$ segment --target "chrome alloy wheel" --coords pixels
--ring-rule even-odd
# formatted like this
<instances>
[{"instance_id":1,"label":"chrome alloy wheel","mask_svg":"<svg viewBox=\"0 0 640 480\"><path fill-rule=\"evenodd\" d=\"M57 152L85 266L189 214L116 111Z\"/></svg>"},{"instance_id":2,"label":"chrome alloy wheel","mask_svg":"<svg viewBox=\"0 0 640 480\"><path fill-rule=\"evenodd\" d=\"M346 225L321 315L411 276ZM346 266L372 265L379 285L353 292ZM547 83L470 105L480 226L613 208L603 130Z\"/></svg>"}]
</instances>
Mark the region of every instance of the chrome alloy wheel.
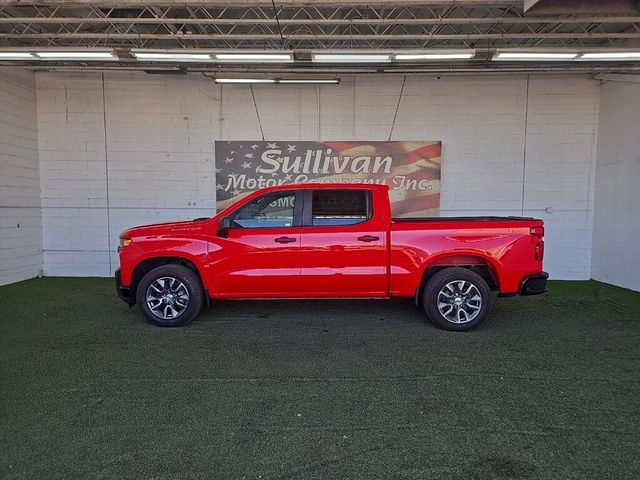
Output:
<instances>
[{"instance_id":1,"label":"chrome alloy wheel","mask_svg":"<svg viewBox=\"0 0 640 480\"><path fill-rule=\"evenodd\" d=\"M179 317L187 308L189 304L189 293L185 285L178 279L171 277L162 277L155 280L148 288L146 294L146 302L149 309L155 316L163 320L170 320Z\"/></svg>"},{"instance_id":2,"label":"chrome alloy wheel","mask_svg":"<svg viewBox=\"0 0 640 480\"><path fill-rule=\"evenodd\" d=\"M458 280L447 283L440 291L437 298L438 309L442 316L449 322L459 324L467 323L473 320L480 312L482 305L482 298L478 289L475 285L467 281L462 280Z\"/></svg>"}]
</instances>

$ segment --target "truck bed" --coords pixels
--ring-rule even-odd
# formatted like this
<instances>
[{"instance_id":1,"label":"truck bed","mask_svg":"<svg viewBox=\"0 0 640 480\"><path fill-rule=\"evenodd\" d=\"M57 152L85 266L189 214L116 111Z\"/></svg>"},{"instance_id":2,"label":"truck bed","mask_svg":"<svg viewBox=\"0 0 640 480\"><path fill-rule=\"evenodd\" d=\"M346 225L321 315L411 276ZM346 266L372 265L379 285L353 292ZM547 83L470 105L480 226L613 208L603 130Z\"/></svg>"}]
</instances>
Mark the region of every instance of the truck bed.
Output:
<instances>
[{"instance_id":1,"label":"truck bed","mask_svg":"<svg viewBox=\"0 0 640 480\"><path fill-rule=\"evenodd\" d=\"M535 219L531 217L511 216L469 216L465 217L461 216L459 217L397 217L392 218L392 223L404 223L427 222L468 221L477 222L523 221L530 221Z\"/></svg>"}]
</instances>

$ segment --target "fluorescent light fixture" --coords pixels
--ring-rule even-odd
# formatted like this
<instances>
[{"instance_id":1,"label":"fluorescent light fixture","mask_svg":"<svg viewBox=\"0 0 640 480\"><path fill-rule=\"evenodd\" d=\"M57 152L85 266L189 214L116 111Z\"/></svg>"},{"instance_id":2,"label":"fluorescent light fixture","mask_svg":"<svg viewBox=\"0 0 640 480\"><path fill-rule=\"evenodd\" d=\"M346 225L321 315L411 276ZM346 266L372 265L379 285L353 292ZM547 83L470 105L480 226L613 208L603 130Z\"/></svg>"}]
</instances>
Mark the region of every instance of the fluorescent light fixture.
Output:
<instances>
[{"instance_id":1,"label":"fluorescent light fixture","mask_svg":"<svg viewBox=\"0 0 640 480\"><path fill-rule=\"evenodd\" d=\"M215 83L244 84L256 83L271 84L339 84L339 79L322 78L318 79L307 78L305 79L288 79L250 78L215 78Z\"/></svg>"},{"instance_id":2,"label":"fluorescent light fixture","mask_svg":"<svg viewBox=\"0 0 640 480\"><path fill-rule=\"evenodd\" d=\"M35 54L40 60L116 60L119 58L112 53L114 52L106 51L36 51Z\"/></svg>"},{"instance_id":3,"label":"fluorescent light fixture","mask_svg":"<svg viewBox=\"0 0 640 480\"><path fill-rule=\"evenodd\" d=\"M610 61L638 60L640 60L640 51L631 51L615 52L598 52L584 53L576 60Z\"/></svg>"},{"instance_id":4,"label":"fluorescent light fixture","mask_svg":"<svg viewBox=\"0 0 640 480\"><path fill-rule=\"evenodd\" d=\"M555 53L547 52L502 52L498 51L493 57L492 60L517 61L567 61L575 59L578 54L573 52L553 52Z\"/></svg>"},{"instance_id":5,"label":"fluorescent light fixture","mask_svg":"<svg viewBox=\"0 0 640 480\"><path fill-rule=\"evenodd\" d=\"M260 83L276 83L276 80L263 78L262 79L240 78L216 78L215 81L217 83L241 84Z\"/></svg>"},{"instance_id":6,"label":"fluorescent light fixture","mask_svg":"<svg viewBox=\"0 0 640 480\"><path fill-rule=\"evenodd\" d=\"M147 52L131 51L137 60L146 61L158 61L181 62L210 62L214 61L210 54L196 53L168 52Z\"/></svg>"},{"instance_id":7,"label":"fluorescent light fixture","mask_svg":"<svg viewBox=\"0 0 640 480\"><path fill-rule=\"evenodd\" d=\"M351 53L313 53L312 58L313 62L326 63L381 63L390 62L391 58L390 54Z\"/></svg>"},{"instance_id":8,"label":"fluorescent light fixture","mask_svg":"<svg viewBox=\"0 0 640 480\"><path fill-rule=\"evenodd\" d=\"M395 54L393 59L400 61L443 60L460 60L472 58L475 54L475 50L468 50L470 51L448 52L413 53L401 54Z\"/></svg>"},{"instance_id":9,"label":"fluorescent light fixture","mask_svg":"<svg viewBox=\"0 0 640 480\"><path fill-rule=\"evenodd\" d=\"M338 84L340 79L280 79L277 83L286 84Z\"/></svg>"},{"instance_id":10,"label":"fluorescent light fixture","mask_svg":"<svg viewBox=\"0 0 640 480\"><path fill-rule=\"evenodd\" d=\"M34 60L35 56L31 53L27 52L16 52L0 51L0 60Z\"/></svg>"},{"instance_id":11,"label":"fluorescent light fixture","mask_svg":"<svg viewBox=\"0 0 640 480\"><path fill-rule=\"evenodd\" d=\"M291 53L218 53L214 55L217 61L224 62L234 62L241 63L245 62L252 63L250 62L265 63L288 63L293 62L293 57Z\"/></svg>"}]
</instances>

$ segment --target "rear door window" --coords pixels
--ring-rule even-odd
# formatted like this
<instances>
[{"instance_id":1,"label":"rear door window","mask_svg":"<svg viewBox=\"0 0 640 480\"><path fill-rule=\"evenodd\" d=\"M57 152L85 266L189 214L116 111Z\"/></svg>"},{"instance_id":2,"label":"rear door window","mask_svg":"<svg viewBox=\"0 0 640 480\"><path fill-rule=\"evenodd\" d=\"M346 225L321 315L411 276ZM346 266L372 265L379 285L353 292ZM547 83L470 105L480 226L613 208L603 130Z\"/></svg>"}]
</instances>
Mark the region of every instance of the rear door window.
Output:
<instances>
[{"instance_id":1,"label":"rear door window","mask_svg":"<svg viewBox=\"0 0 640 480\"><path fill-rule=\"evenodd\" d=\"M311 222L311 226L325 226L352 225L364 222L371 217L371 210L370 193L366 190L314 190L312 197Z\"/></svg>"}]
</instances>

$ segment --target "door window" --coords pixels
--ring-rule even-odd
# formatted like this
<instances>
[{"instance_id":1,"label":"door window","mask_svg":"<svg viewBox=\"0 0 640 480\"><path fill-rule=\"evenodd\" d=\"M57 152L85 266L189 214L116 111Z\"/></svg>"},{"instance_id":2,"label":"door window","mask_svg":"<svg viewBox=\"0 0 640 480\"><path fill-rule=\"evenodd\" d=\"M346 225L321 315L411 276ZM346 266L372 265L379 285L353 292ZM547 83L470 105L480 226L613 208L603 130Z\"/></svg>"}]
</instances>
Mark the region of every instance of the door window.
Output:
<instances>
[{"instance_id":1,"label":"door window","mask_svg":"<svg viewBox=\"0 0 640 480\"><path fill-rule=\"evenodd\" d=\"M312 197L311 225L316 226L352 225L366 221L371 215L368 192L364 190L314 190Z\"/></svg>"},{"instance_id":2,"label":"door window","mask_svg":"<svg viewBox=\"0 0 640 480\"><path fill-rule=\"evenodd\" d=\"M296 196L294 192L283 192L266 195L258 198L238 210L233 217L233 228L268 228L289 227L293 226L295 207L295 200Z\"/></svg>"}]
</instances>

